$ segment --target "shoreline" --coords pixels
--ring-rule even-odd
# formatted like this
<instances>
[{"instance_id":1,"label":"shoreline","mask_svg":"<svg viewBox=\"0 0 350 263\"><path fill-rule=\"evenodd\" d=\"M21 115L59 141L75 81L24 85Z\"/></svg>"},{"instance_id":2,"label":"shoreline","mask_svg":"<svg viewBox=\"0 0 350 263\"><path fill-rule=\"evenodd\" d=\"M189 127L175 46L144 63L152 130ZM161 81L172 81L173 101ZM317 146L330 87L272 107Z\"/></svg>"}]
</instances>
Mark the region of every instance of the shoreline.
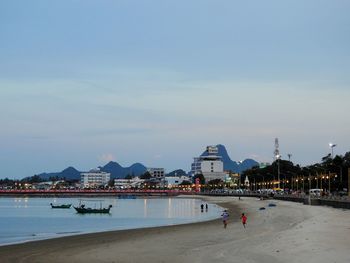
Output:
<instances>
[{"instance_id":1,"label":"shoreline","mask_svg":"<svg viewBox=\"0 0 350 263\"><path fill-rule=\"evenodd\" d=\"M255 262L261 263L286 262L296 263L303 262L319 263L338 262L349 262L348 244L350 240L350 211L325 207L307 206L297 203L274 200L258 200L254 198L243 198L239 202L238 198L226 197L206 197L202 199L230 210L229 226L225 230L220 219L203 222L180 225L129 230L114 231L58 238L15 245L0 247L0 254L1 262L86 262L165 262L169 263L192 262ZM241 212L245 212L248 216L247 228L243 228L240 222L239 216ZM272 201L277 207L268 207ZM267 210L259 210L263 205Z\"/></svg>"}]
</instances>

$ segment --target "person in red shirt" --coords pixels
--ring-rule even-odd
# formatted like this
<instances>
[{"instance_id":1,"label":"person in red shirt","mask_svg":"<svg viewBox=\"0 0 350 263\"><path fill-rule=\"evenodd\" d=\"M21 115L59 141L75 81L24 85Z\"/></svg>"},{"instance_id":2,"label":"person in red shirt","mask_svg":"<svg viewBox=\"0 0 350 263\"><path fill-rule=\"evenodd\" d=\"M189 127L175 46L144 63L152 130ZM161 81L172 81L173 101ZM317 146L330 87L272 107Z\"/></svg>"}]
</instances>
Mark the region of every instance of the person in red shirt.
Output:
<instances>
[{"instance_id":1,"label":"person in red shirt","mask_svg":"<svg viewBox=\"0 0 350 263\"><path fill-rule=\"evenodd\" d=\"M243 212L241 216L242 223L244 228L246 227L247 217Z\"/></svg>"}]
</instances>

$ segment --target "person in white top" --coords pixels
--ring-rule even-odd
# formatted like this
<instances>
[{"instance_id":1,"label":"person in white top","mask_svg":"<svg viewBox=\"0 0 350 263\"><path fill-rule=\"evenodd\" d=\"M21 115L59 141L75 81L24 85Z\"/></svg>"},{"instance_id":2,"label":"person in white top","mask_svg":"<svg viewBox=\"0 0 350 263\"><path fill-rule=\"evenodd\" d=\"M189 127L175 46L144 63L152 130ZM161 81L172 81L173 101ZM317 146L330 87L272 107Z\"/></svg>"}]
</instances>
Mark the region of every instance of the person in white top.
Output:
<instances>
[{"instance_id":1,"label":"person in white top","mask_svg":"<svg viewBox=\"0 0 350 263\"><path fill-rule=\"evenodd\" d=\"M224 226L224 228L226 228L228 223L229 213L228 214L227 210L224 210L223 214L221 215L222 217L223 222Z\"/></svg>"}]
</instances>

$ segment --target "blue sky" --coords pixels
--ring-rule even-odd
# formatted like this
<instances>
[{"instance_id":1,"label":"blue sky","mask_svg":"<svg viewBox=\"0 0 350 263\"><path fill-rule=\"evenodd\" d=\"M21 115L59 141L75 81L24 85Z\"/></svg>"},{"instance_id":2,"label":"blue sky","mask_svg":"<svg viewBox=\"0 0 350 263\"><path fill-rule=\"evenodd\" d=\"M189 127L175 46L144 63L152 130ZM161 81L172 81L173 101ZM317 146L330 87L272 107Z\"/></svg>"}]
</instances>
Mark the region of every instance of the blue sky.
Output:
<instances>
[{"instance_id":1,"label":"blue sky","mask_svg":"<svg viewBox=\"0 0 350 263\"><path fill-rule=\"evenodd\" d=\"M334 153L343 154L350 149L350 102L350 1L324 1L320 0L308 1L222 1L218 0L168 1L164 0L92 1L31 1L1 0L0 6L0 163L2 167L0 177L20 178L45 171L59 171L71 165L84 171L115 159L124 167L139 161L148 166L164 167L169 171L176 168L188 170L193 157L201 153L207 145L220 143L225 145L232 159L237 160L253 158L259 161L272 161L275 136L279 138L282 157L293 154L292 160L303 165L317 162L329 152L328 142L338 143Z\"/></svg>"}]
</instances>

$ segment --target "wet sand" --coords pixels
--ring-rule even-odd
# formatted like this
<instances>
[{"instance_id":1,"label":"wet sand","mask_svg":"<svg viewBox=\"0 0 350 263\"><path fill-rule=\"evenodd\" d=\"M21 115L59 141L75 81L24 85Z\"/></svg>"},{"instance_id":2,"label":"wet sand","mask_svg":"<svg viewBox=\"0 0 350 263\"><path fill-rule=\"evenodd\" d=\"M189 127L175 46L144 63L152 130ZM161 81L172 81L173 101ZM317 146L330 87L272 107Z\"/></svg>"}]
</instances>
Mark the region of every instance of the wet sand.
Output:
<instances>
[{"instance_id":1,"label":"wet sand","mask_svg":"<svg viewBox=\"0 0 350 263\"><path fill-rule=\"evenodd\" d=\"M306 206L297 203L278 201L258 200L254 198L245 198L240 201L234 197L205 197L210 202L215 203L230 210L230 218L228 226L225 230L220 219L211 221L184 225L107 232L66 237L0 247L0 262L168 262L289 262L350 262L350 255L348 251L350 242L350 211L325 207ZM241 212L245 212L248 216L247 229L243 228L239 218ZM276 203L277 207L267 207L270 202ZM267 210L259 210L263 205Z\"/></svg>"}]
</instances>

